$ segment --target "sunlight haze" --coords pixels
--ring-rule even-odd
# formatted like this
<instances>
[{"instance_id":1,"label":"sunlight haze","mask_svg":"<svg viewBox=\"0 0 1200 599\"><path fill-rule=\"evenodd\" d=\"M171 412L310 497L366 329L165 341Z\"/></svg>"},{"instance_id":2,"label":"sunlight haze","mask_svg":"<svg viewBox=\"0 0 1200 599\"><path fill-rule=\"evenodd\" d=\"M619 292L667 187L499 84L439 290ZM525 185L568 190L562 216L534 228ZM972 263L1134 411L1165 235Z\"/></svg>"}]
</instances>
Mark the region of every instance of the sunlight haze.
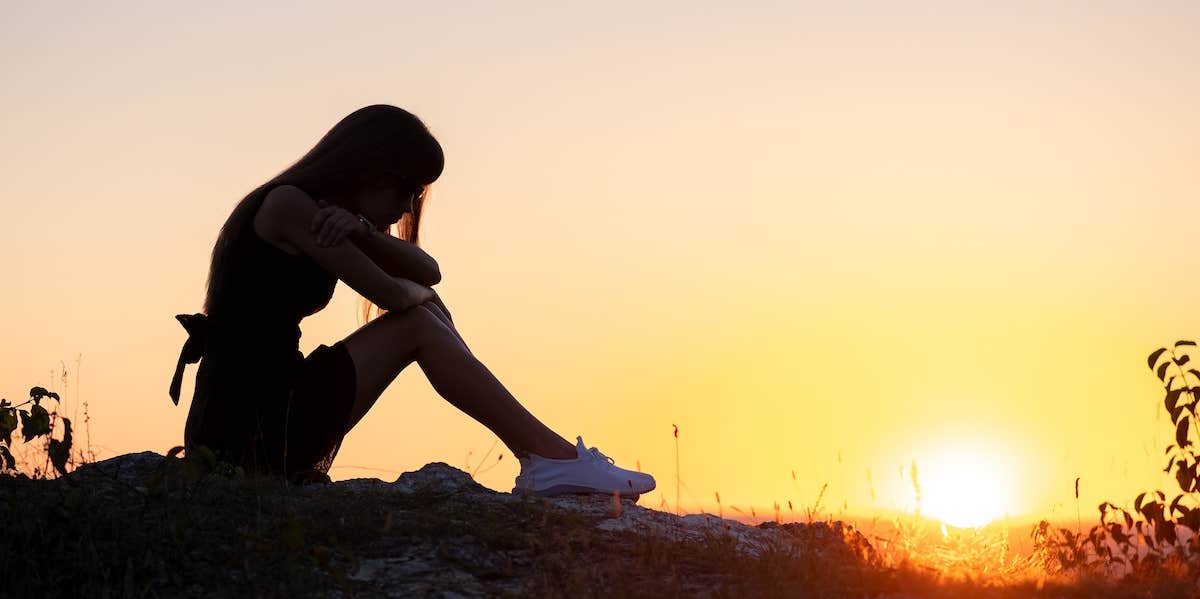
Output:
<instances>
[{"instance_id":1,"label":"sunlight haze","mask_svg":"<svg viewBox=\"0 0 1200 599\"><path fill-rule=\"evenodd\" d=\"M1103 499L1123 503L1147 488L1168 488L1160 457L1172 434L1146 354L1175 340L1200 338L1200 257L1194 240L1200 217L1200 5L1192 2L842 3L619 3L457 3L213 3L200 7L112 3L63 6L10 2L0 9L0 188L5 210L0 237L0 396L22 400L32 385L63 389L49 372L66 366L72 382L64 399L89 401L91 443L100 457L180 445L197 366L187 368L179 407L166 393L185 333L173 315L200 311L213 242L236 201L298 159L340 118L365 104L390 103L418 114L442 144L447 161L421 224L422 245L441 265L440 293L472 350L528 409L571 442L578 434L622 465L654 473L659 485L640 505L677 509L674 425L678 425L681 510L740 509L766 515L776 502L812 507L825 484L822 510L867 515L916 508L910 464L926 475L921 511L956 526L1004 518L1075 517L1074 481L1078 477L1085 520ZM488 487L508 492L519 465L504 449L490 432L440 399L415 364L404 371L345 442L330 474L336 479L371 476L388 480L434 460L470 470ZM303 322L302 352L347 336L356 327L357 295L340 282L328 308Z\"/></svg>"}]
</instances>

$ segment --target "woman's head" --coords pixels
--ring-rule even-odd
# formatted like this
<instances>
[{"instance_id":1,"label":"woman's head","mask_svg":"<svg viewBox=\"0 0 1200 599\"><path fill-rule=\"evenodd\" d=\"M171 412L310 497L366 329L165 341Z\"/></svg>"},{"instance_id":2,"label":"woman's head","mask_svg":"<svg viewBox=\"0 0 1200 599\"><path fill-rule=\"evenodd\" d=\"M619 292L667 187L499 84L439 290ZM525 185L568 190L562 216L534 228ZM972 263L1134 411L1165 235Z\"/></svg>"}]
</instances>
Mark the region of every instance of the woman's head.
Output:
<instances>
[{"instance_id":1,"label":"woman's head","mask_svg":"<svg viewBox=\"0 0 1200 599\"><path fill-rule=\"evenodd\" d=\"M398 223L397 237L419 245L419 224L430 186L441 174L445 162L441 147L421 120L407 111L391 105L371 105L356 110L339 121L299 160L242 199L225 223L214 247L204 311L208 313L219 303L227 272L230 250L236 239L252 226L253 217L268 191L279 185L290 184L305 190L310 196L340 205L350 211L361 213L382 229ZM368 302L363 309L363 318L367 319L371 307Z\"/></svg>"},{"instance_id":2,"label":"woman's head","mask_svg":"<svg viewBox=\"0 0 1200 599\"><path fill-rule=\"evenodd\" d=\"M379 228L385 230L394 224L401 221L405 215L413 213L415 205L422 199L428 185L414 180L413 178L392 172L386 172L379 180L340 199L328 199L347 209L366 217Z\"/></svg>"},{"instance_id":3,"label":"woman's head","mask_svg":"<svg viewBox=\"0 0 1200 599\"><path fill-rule=\"evenodd\" d=\"M352 211L361 212L378 225L395 223L402 214L417 216L427 187L441 175L444 163L441 146L417 117L402 109L387 105L372 105L357 110L341 120L297 163L273 179L271 185L288 183ZM409 223L407 236L401 222L401 237L416 242L416 223Z\"/></svg>"}]
</instances>

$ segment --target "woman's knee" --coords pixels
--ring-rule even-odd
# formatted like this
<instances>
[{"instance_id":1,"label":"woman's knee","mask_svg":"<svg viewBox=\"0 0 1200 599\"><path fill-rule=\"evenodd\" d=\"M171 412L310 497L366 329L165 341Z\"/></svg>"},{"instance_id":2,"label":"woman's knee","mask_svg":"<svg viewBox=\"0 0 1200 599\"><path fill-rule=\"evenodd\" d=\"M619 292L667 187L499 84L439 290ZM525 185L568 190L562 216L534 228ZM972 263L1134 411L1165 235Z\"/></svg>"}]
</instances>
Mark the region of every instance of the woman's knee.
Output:
<instances>
[{"instance_id":1,"label":"woman's knee","mask_svg":"<svg viewBox=\"0 0 1200 599\"><path fill-rule=\"evenodd\" d=\"M449 327L453 328L453 324L448 314L441 306L434 302L430 301L419 305L419 307L423 308L438 318L441 322Z\"/></svg>"},{"instance_id":2,"label":"woman's knee","mask_svg":"<svg viewBox=\"0 0 1200 599\"><path fill-rule=\"evenodd\" d=\"M453 335L443 320L432 310L423 304L419 304L400 311L392 311L381 317L397 323L401 329L400 333L409 336L435 339L448 335Z\"/></svg>"}]
</instances>

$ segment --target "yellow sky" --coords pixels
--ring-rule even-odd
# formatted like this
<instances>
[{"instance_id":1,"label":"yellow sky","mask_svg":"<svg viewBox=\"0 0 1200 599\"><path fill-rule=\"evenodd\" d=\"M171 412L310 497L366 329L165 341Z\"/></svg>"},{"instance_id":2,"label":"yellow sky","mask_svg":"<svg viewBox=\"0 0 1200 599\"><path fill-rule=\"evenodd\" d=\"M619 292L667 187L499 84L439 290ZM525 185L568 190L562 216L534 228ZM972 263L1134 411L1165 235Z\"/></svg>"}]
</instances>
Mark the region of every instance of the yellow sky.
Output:
<instances>
[{"instance_id":1,"label":"yellow sky","mask_svg":"<svg viewBox=\"0 0 1200 599\"><path fill-rule=\"evenodd\" d=\"M208 3L201 9L111 4L65 8L9 4L0 10L0 191L5 213L0 230L0 395L15 399L82 354L81 395L90 402L92 441L102 455L149 449L163 452L180 441L195 367L189 367L180 408L165 393L185 333L172 315L199 311L212 243L235 201L302 155L340 117L368 103L393 103L421 115L445 148L447 163L421 232L425 247L442 266L441 292L472 349L525 405L569 440L581 434L624 465L639 462L661 482L644 506L676 501L672 424L679 424L683 508L715 510L715 491L727 506L810 505L827 482L824 505L860 514L912 505L906 469L914 459L933 468L958 454L1006 477L1007 510L1032 517L1074 512L1073 481L1081 476L1085 516L1102 498L1123 501L1150 485L1167 488L1156 473L1169 432L1159 415L1161 389L1143 360L1153 348L1200 333L1195 232L1200 219L1199 9L1192 2L1123 3L849 3L837 8L788 3L741 6L689 3L614 6L466 3L442 7L388 2L309 6ZM383 476L438 460L460 466L487 451L495 436L443 402L414 366L404 373L344 444L333 477ZM302 351L345 337L355 327L355 295L341 284L328 309L303 322ZM510 489L517 464L508 456L479 480L495 489Z\"/></svg>"}]
</instances>

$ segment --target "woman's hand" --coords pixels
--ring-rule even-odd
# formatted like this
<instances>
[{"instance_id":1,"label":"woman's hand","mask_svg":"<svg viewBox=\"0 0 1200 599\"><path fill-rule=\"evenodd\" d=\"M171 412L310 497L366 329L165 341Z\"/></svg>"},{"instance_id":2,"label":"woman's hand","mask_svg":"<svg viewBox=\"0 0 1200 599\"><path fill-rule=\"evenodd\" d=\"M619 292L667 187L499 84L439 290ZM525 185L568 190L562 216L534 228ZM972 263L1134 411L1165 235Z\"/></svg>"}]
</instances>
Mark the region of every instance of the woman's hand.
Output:
<instances>
[{"instance_id":1,"label":"woman's hand","mask_svg":"<svg viewBox=\"0 0 1200 599\"><path fill-rule=\"evenodd\" d=\"M339 245L347 236L365 234L367 226L357 216L338 206L330 204L323 200L318 200L318 208L309 231L317 237L317 244L323 247Z\"/></svg>"},{"instance_id":2,"label":"woman's hand","mask_svg":"<svg viewBox=\"0 0 1200 599\"><path fill-rule=\"evenodd\" d=\"M431 300L437 297L436 292L430 287L425 286L408 279L400 278L395 278L396 282L403 288L406 299L403 307L408 308L416 306Z\"/></svg>"}]
</instances>

